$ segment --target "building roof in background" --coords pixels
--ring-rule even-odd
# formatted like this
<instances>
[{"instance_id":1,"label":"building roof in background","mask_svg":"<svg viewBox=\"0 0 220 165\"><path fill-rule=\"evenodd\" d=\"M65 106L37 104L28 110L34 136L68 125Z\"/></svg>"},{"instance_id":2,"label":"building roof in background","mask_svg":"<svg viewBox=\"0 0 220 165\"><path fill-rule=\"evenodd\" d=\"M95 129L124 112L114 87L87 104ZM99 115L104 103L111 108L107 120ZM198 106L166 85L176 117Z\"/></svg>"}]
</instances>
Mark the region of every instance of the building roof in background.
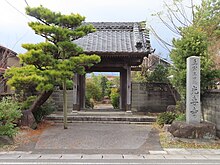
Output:
<instances>
[{"instance_id":1,"label":"building roof in background","mask_svg":"<svg viewBox=\"0 0 220 165\"><path fill-rule=\"evenodd\" d=\"M91 22L87 24L92 24L96 28L96 32L92 33L90 33L87 35L74 41L77 44L83 48L85 52L90 54L94 53L100 55L107 55L112 54L119 55L128 54L139 55L143 55L147 56L151 50L149 35L149 31L145 27L145 23L143 22Z\"/></svg>"},{"instance_id":2,"label":"building roof in background","mask_svg":"<svg viewBox=\"0 0 220 165\"><path fill-rule=\"evenodd\" d=\"M19 58L17 57L17 53L10 49L4 46L0 45L0 74L1 76L3 72L4 73L7 68L13 66L10 64L13 64L9 62L9 59L14 58L12 59L17 59L17 60L19 64Z\"/></svg>"},{"instance_id":3,"label":"building roof in background","mask_svg":"<svg viewBox=\"0 0 220 165\"><path fill-rule=\"evenodd\" d=\"M10 55L18 56L17 55L17 53L10 49L0 44L0 50L4 51L8 51L6 52L10 53Z\"/></svg>"}]
</instances>

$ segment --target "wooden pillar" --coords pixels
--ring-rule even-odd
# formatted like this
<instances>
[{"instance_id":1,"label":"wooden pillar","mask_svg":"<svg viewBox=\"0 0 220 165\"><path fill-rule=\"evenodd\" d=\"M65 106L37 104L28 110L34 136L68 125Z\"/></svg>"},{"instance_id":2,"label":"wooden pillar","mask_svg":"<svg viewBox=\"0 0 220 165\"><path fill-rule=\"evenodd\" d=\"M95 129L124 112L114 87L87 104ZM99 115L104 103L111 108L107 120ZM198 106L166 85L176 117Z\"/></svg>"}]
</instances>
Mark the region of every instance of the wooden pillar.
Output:
<instances>
[{"instance_id":1,"label":"wooden pillar","mask_svg":"<svg viewBox=\"0 0 220 165\"><path fill-rule=\"evenodd\" d=\"M122 69L120 72L120 109L124 110L125 111L126 111L127 97L127 71L126 69Z\"/></svg>"},{"instance_id":2,"label":"wooden pillar","mask_svg":"<svg viewBox=\"0 0 220 165\"><path fill-rule=\"evenodd\" d=\"M120 96L119 105L119 109L123 109L122 102L122 87L123 83L122 80L122 71L120 71Z\"/></svg>"},{"instance_id":3,"label":"wooden pillar","mask_svg":"<svg viewBox=\"0 0 220 165\"><path fill-rule=\"evenodd\" d=\"M130 111L131 109L131 66L128 66L126 71L127 71L126 77L127 79L126 86L127 84L126 89L126 96L127 94L126 98L127 96L126 102L127 100L126 105L126 111Z\"/></svg>"},{"instance_id":4,"label":"wooden pillar","mask_svg":"<svg viewBox=\"0 0 220 165\"><path fill-rule=\"evenodd\" d=\"M85 75L79 75L79 105L80 109L85 109Z\"/></svg>"},{"instance_id":5,"label":"wooden pillar","mask_svg":"<svg viewBox=\"0 0 220 165\"><path fill-rule=\"evenodd\" d=\"M76 111L76 110L79 111L80 110L79 101L80 94L79 91L79 75L76 73L75 72L73 79L73 84L74 82L73 87L73 110Z\"/></svg>"}]
</instances>

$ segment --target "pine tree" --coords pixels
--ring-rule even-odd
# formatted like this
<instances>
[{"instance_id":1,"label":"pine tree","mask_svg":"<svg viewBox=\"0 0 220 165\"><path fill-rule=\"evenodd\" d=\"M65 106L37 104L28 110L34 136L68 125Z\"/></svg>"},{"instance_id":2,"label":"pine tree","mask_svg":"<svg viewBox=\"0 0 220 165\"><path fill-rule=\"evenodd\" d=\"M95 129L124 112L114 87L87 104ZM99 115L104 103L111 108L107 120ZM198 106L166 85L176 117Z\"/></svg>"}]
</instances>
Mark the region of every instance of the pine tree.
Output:
<instances>
[{"instance_id":1,"label":"pine tree","mask_svg":"<svg viewBox=\"0 0 220 165\"><path fill-rule=\"evenodd\" d=\"M9 79L8 84L18 90L25 92L31 87L35 87L38 92L38 97L34 102L29 109L29 111L33 112L37 111L40 106L47 100L52 93L56 85L63 84L64 92L64 97L65 99L66 81L72 79L74 73L85 74L85 67L90 67L96 63L100 62L100 57L96 55L87 55L83 54L83 49L73 43L73 41L87 34L96 31L92 25L84 24L83 23L86 18L78 14L74 14L64 15L59 12L54 12L42 6L33 8L29 7L26 8L26 14L35 18L38 21L28 23L29 26L34 30L36 34L45 38L45 42L34 44L23 44L22 47L26 49L28 52L18 55L23 65L22 67L18 68L12 68L7 71L6 75Z\"/></svg>"}]
</instances>

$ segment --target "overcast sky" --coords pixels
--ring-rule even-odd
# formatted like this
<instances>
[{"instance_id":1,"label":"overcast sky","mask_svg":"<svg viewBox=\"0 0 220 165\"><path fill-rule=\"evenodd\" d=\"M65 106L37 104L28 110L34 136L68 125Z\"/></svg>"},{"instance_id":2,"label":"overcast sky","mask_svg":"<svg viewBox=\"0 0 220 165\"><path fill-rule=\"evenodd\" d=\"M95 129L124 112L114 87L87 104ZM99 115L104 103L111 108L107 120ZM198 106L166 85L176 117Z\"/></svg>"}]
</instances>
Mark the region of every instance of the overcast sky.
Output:
<instances>
[{"instance_id":1,"label":"overcast sky","mask_svg":"<svg viewBox=\"0 0 220 165\"><path fill-rule=\"evenodd\" d=\"M156 30L160 36L169 42L174 36L163 25L157 18L151 16L151 14L155 13L164 9L163 0L26 0L26 1L31 7L35 7L41 5L50 9L54 11L59 11L66 14L73 13L78 13L86 17L86 21L90 22L91 21L107 22L111 21L116 22L147 21L149 25L153 26ZM34 43L39 42L44 40L33 33L26 23L33 19L25 15L25 9L26 5L25 0L0 0L0 5L1 9L0 12L1 17L0 26L0 44L5 46L13 50L18 53L23 53L25 50L21 48L21 43ZM160 46L151 34L151 41L152 47L156 49L156 53L160 53L165 59L168 55L168 52L164 48ZM189 4L189 0L184 0L186 5ZM202 0L195 0L197 4ZM172 0L166 0L167 4Z\"/></svg>"}]
</instances>

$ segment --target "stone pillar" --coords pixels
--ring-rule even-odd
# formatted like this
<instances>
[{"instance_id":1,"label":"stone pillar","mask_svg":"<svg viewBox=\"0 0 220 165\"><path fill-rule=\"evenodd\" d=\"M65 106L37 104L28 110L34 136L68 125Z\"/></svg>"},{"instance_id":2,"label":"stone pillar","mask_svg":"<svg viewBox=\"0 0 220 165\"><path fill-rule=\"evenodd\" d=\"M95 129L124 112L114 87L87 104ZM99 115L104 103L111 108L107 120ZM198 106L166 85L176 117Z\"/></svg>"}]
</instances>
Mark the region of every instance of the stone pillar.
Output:
<instances>
[{"instance_id":1,"label":"stone pillar","mask_svg":"<svg viewBox=\"0 0 220 165\"><path fill-rule=\"evenodd\" d=\"M126 86L127 84L127 88L126 91L127 89L126 95L127 93L127 100L126 107L126 111L130 111L131 109L131 66L128 66L127 69L127 82Z\"/></svg>"},{"instance_id":2,"label":"stone pillar","mask_svg":"<svg viewBox=\"0 0 220 165\"><path fill-rule=\"evenodd\" d=\"M73 108L74 112L76 109L78 112L79 108L79 77L77 73L75 73L73 79L73 84L74 82L73 87Z\"/></svg>"},{"instance_id":3,"label":"stone pillar","mask_svg":"<svg viewBox=\"0 0 220 165\"><path fill-rule=\"evenodd\" d=\"M189 124L194 123L192 124L200 123L201 114L200 97L200 58L195 56L190 56L192 57L187 58L187 73L186 98L186 122Z\"/></svg>"}]
</instances>

